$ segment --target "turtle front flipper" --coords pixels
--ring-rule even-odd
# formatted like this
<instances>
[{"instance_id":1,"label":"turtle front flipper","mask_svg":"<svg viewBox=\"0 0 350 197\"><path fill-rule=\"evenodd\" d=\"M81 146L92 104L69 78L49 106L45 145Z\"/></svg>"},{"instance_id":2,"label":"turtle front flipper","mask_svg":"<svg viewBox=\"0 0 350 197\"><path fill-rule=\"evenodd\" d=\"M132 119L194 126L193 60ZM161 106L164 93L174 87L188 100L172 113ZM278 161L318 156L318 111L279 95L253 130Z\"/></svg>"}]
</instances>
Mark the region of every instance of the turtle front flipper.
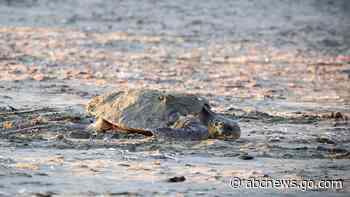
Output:
<instances>
[{"instance_id":1,"label":"turtle front flipper","mask_svg":"<svg viewBox=\"0 0 350 197\"><path fill-rule=\"evenodd\" d=\"M162 139L186 140L202 140L207 139L209 138L209 134L208 129L207 127L197 120L188 118L184 118L182 119L180 118L174 125L173 127L159 128L156 129L152 131L155 136Z\"/></svg>"}]
</instances>

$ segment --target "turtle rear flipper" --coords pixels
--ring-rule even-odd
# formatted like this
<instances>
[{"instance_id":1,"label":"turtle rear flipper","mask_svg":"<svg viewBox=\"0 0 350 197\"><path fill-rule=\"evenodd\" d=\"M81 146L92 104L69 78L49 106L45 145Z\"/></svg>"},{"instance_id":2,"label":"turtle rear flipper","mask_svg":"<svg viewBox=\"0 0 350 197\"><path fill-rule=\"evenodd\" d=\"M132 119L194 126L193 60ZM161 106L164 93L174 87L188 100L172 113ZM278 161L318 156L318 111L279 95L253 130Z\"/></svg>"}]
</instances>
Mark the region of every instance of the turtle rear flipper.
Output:
<instances>
[{"instance_id":1,"label":"turtle rear flipper","mask_svg":"<svg viewBox=\"0 0 350 197\"><path fill-rule=\"evenodd\" d=\"M112 125L112 130L110 130L116 133L120 133L135 134L140 134L146 136L152 136L155 134L152 132L147 130L132 128L123 128L116 125Z\"/></svg>"},{"instance_id":2,"label":"turtle rear flipper","mask_svg":"<svg viewBox=\"0 0 350 197\"><path fill-rule=\"evenodd\" d=\"M93 132L94 133L100 133L109 132L118 133L137 134L141 134L147 136L153 136L153 132L141 129L131 128L126 128L120 127L109 122L101 118L98 118L96 122L92 125L88 127L88 130Z\"/></svg>"}]
</instances>

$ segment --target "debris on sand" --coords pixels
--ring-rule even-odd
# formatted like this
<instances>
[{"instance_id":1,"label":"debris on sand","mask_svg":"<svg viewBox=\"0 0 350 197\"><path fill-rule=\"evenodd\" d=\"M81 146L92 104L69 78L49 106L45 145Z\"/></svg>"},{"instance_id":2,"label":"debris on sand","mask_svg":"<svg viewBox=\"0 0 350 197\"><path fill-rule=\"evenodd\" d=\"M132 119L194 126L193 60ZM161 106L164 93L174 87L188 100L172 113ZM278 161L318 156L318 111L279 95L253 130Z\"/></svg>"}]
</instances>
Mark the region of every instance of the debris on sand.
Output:
<instances>
[{"instance_id":1,"label":"debris on sand","mask_svg":"<svg viewBox=\"0 0 350 197\"><path fill-rule=\"evenodd\" d=\"M13 123L10 121L5 121L4 123L3 121L2 128L5 129L9 129L13 128Z\"/></svg>"},{"instance_id":2,"label":"debris on sand","mask_svg":"<svg viewBox=\"0 0 350 197\"><path fill-rule=\"evenodd\" d=\"M16 168L19 169L35 170L39 170L39 165L34 163L25 163L19 162L21 163L16 163Z\"/></svg>"}]
</instances>

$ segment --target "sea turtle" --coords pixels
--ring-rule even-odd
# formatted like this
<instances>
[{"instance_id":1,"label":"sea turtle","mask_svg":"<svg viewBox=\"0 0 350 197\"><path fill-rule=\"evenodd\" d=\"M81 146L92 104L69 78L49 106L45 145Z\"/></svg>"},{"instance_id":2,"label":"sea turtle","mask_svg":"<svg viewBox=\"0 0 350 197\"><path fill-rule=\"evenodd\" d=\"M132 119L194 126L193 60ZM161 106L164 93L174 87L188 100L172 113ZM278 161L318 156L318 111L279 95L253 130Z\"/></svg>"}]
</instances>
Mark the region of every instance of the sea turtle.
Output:
<instances>
[{"instance_id":1,"label":"sea turtle","mask_svg":"<svg viewBox=\"0 0 350 197\"><path fill-rule=\"evenodd\" d=\"M95 116L97 120L93 126L96 131L102 131L111 130L121 132L142 134L148 136L153 136L167 138L197 140L212 138L223 139L236 139L240 137L240 129L236 121L227 118L213 112L210 108L208 101L201 97L191 94L163 92L155 90L129 90L125 91L112 91L99 96L94 97L87 105L87 112Z\"/></svg>"}]
</instances>

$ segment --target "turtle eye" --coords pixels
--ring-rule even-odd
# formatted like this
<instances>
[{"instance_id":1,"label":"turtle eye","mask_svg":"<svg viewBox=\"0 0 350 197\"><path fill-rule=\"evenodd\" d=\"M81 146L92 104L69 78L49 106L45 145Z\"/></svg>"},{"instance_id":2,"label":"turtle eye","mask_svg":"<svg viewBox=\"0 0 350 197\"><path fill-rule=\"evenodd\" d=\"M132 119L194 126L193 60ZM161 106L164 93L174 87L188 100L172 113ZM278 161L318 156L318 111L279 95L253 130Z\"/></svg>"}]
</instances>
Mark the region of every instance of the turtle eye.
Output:
<instances>
[{"instance_id":1,"label":"turtle eye","mask_svg":"<svg viewBox=\"0 0 350 197\"><path fill-rule=\"evenodd\" d=\"M219 122L214 122L214 126L218 127L219 126Z\"/></svg>"},{"instance_id":2,"label":"turtle eye","mask_svg":"<svg viewBox=\"0 0 350 197\"><path fill-rule=\"evenodd\" d=\"M172 95L160 95L158 98L159 100L165 104L167 104L171 103L171 102L174 98L174 96Z\"/></svg>"},{"instance_id":3,"label":"turtle eye","mask_svg":"<svg viewBox=\"0 0 350 197\"><path fill-rule=\"evenodd\" d=\"M220 121L215 121L214 124L215 127L223 127L224 125L224 123Z\"/></svg>"},{"instance_id":4,"label":"turtle eye","mask_svg":"<svg viewBox=\"0 0 350 197\"><path fill-rule=\"evenodd\" d=\"M167 104L168 101L167 96L163 95L159 96L158 99L159 99L161 103L166 104Z\"/></svg>"}]
</instances>

